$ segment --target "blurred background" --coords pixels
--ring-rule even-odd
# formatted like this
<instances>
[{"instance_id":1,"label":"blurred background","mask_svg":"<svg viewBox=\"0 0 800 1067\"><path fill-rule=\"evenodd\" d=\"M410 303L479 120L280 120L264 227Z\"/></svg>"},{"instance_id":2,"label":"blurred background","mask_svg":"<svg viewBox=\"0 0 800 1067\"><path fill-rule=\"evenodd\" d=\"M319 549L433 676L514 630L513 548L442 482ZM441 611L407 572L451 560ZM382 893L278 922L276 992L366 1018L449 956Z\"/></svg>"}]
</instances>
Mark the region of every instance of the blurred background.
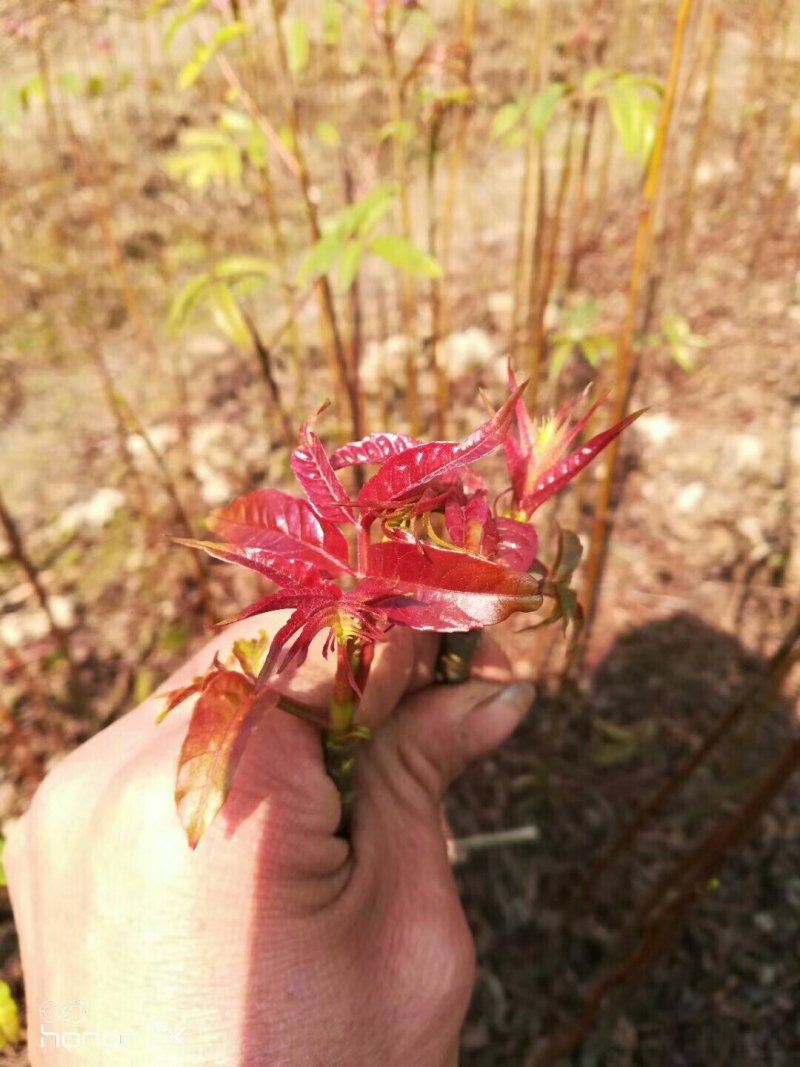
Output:
<instances>
[{"instance_id":1,"label":"blurred background","mask_svg":"<svg viewBox=\"0 0 800 1067\"><path fill-rule=\"evenodd\" d=\"M248 601L251 579L171 544L172 536L202 536L208 511L255 487L292 487L288 461L299 424L330 398L319 432L331 444L378 430L407 431L428 439L465 435L504 397L509 357L541 418L588 385L610 392L593 431L636 406L650 408L538 523L542 558L553 558L555 521L578 531L585 549L578 582L591 624L576 656L555 628L504 636L540 693L530 721L499 755L461 778L447 808L458 837L523 827L521 845L494 836L460 852L455 866L479 950L479 979L462 1043L464 1065L784 1065L800 1063L800 810L796 651L800 628L800 4L795 0L227 0L19 0L0 4L0 831L22 814L43 774L70 750L157 688L220 619ZM24 1065L25 1004L7 890L0 889L0 1059Z\"/></svg>"}]
</instances>

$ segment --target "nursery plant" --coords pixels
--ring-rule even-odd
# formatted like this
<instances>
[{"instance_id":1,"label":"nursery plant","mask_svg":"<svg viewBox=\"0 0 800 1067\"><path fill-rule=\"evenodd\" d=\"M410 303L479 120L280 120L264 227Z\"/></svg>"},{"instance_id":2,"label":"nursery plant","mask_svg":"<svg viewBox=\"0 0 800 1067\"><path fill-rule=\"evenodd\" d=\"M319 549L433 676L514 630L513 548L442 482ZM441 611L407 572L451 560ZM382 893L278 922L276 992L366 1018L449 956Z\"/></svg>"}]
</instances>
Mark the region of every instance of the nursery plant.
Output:
<instances>
[{"instance_id":1,"label":"nursery plant","mask_svg":"<svg viewBox=\"0 0 800 1067\"><path fill-rule=\"evenodd\" d=\"M228 623L288 608L292 615L270 638L235 642L229 659L215 658L207 672L189 685L169 693L162 716L191 695L198 694L179 759L175 796L179 815L193 849L224 803L249 733L279 708L317 725L324 734L327 767L342 796L344 827L350 802L357 745L371 736L368 725L358 721L358 710L376 646L395 625L444 634L476 632L518 613L536 612L549 600L553 607L544 622L580 623L580 608L569 581L581 555L576 535L562 532L554 563L548 569L537 556L538 535L531 520L539 508L583 470L640 412L635 412L568 452L603 399L598 398L576 421L577 400L535 426L521 398L526 382L518 386L509 371L511 392L500 408L465 440L422 443L406 434L380 432L338 448L329 456L314 428L318 413L303 425L290 464L305 497L269 488L245 495L212 515L207 524L219 541L178 540L215 558L254 570L279 587L234 616ZM306 660L313 637L325 632L322 656L336 655L334 690L329 709L318 709L281 696L272 683L278 674ZM471 465L502 448L507 480L493 495ZM337 473L359 465L378 467L351 496Z\"/></svg>"}]
</instances>

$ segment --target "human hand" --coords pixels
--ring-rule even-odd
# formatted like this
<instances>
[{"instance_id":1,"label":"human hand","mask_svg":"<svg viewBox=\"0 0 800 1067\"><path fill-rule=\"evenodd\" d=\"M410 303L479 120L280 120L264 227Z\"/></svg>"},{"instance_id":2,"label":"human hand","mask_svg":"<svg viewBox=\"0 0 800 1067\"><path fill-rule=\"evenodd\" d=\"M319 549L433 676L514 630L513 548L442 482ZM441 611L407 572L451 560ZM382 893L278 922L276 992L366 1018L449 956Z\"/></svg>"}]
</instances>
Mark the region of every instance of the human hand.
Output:
<instances>
[{"instance_id":1,"label":"human hand","mask_svg":"<svg viewBox=\"0 0 800 1067\"><path fill-rule=\"evenodd\" d=\"M166 1067L359 1067L365 1065L440 1067L457 1063L458 1036L474 980L474 950L448 862L439 802L448 783L471 760L489 752L510 734L531 703L528 684L500 692L512 676L506 659L486 641L478 648L471 681L457 687L431 687L437 639L399 628L379 650L364 696L364 718L379 729L360 754L350 843L338 838L339 796L324 770L319 731L277 710L252 735L225 806L193 853L177 820L173 797L176 764L190 708L177 708L161 727L153 723L161 702L154 697L75 751L52 772L9 837L4 858L21 944L28 1004L30 1057L34 1067L57 1067L78 1060L85 1067L125 1063ZM314 647L303 670L279 680L284 692L324 708L333 676ZM183 685L208 665L216 648L227 651L235 637L254 634L253 622L229 629L173 677L167 687Z\"/></svg>"}]
</instances>

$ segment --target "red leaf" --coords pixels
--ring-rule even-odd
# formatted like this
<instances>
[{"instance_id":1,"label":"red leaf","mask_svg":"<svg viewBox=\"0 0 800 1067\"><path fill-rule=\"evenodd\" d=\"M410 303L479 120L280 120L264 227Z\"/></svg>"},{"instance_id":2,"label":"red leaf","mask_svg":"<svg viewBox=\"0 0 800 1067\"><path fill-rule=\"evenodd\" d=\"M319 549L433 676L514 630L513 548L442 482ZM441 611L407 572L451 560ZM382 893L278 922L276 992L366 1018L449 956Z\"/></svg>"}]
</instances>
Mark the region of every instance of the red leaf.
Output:
<instances>
[{"instance_id":1,"label":"red leaf","mask_svg":"<svg viewBox=\"0 0 800 1067\"><path fill-rule=\"evenodd\" d=\"M487 626L503 620L515 611L531 611L541 606L540 581L531 575L511 571L505 566L461 552L395 542L371 544L368 551L368 576L377 580L360 590L377 597L380 586L384 586L387 597L403 593L409 598L395 609L386 609L389 618L416 628L442 631L459 630Z\"/></svg>"},{"instance_id":2,"label":"red leaf","mask_svg":"<svg viewBox=\"0 0 800 1067\"><path fill-rule=\"evenodd\" d=\"M348 559L348 547L346 539L339 528L318 515L306 501L273 489L268 489L251 493L238 499L223 509L214 513L207 523L213 533L238 546L268 550L290 560L294 558L315 564L332 577L344 573L352 574Z\"/></svg>"},{"instance_id":3,"label":"red leaf","mask_svg":"<svg viewBox=\"0 0 800 1067\"><path fill-rule=\"evenodd\" d=\"M253 682L237 671L223 671L212 679L195 706L179 757L175 796L179 818L186 832L190 848L194 848L225 802L249 735L267 709L277 703L278 695L272 693L259 699L254 695Z\"/></svg>"},{"instance_id":4,"label":"red leaf","mask_svg":"<svg viewBox=\"0 0 800 1067\"><path fill-rule=\"evenodd\" d=\"M334 470L358 464L381 464L391 457L421 443L416 439L404 434L392 433L376 433L366 437L359 441L346 444L335 451L331 457L331 464Z\"/></svg>"},{"instance_id":5,"label":"red leaf","mask_svg":"<svg viewBox=\"0 0 800 1067\"><path fill-rule=\"evenodd\" d=\"M453 544L469 553L476 554L517 571L527 571L535 558L538 538L536 531L531 524L508 518L496 518L490 514L485 494L478 494L463 504L449 502L444 510L447 529Z\"/></svg>"},{"instance_id":6,"label":"red leaf","mask_svg":"<svg viewBox=\"0 0 800 1067\"><path fill-rule=\"evenodd\" d=\"M454 545L468 552L489 556L490 552L484 547L484 537L490 517L486 491L481 491L468 499L465 504L450 500L445 507L445 521L450 538Z\"/></svg>"},{"instance_id":7,"label":"red leaf","mask_svg":"<svg viewBox=\"0 0 800 1067\"><path fill-rule=\"evenodd\" d=\"M293 586L299 584L309 588L317 587L325 580L317 564L285 556L280 553L264 548L255 548L189 539L175 538L176 543L203 550L209 555L224 562L239 564L256 571L280 586Z\"/></svg>"},{"instance_id":8,"label":"red leaf","mask_svg":"<svg viewBox=\"0 0 800 1067\"><path fill-rule=\"evenodd\" d=\"M514 570L527 571L535 560L538 541L537 531L532 524L504 517L491 519L490 524L495 540L494 548L490 554L490 558Z\"/></svg>"},{"instance_id":9,"label":"red leaf","mask_svg":"<svg viewBox=\"0 0 800 1067\"><path fill-rule=\"evenodd\" d=\"M250 605L236 614L223 620L215 625L224 627L254 616L276 610L280 610L297 607L315 593L315 589L302 588L295 591L282 590L272 593Z\"/></svg>"},{"instance_id":10,"label":"red leaf","mask_svg":"<svg viewBox=\"0 0 800 1067\"><path fill-rule=\"evenodd\" d=\"M350 500L344 488L339 481L321 442L309 423L304 423L300 431L300 445L293 453L291 459L291 467L315 512L322 518L334 523L355 522Z\"/></svg>"},{"instance_id":11,"label":"red leaf","mask_svg":"<svg viewBox=\"0 0 800 1067\"><path fill-rule=\"evenodd\" d=\"M591 438L587 443L547 469L538 479L531 493L527 494L521 502L522 508L529 516L552 496L562 489L622 432L629 425L642 414L645 408L631 414L613 426ZM571 440L592 412L589 412L570 435Z\"/></svg>"},{"instance_id":12,"label":"red leaf","mask_svg":"<svg viewBox=\"0 0 800 1067\"><path fill-rule=\"evenodd\" d=\"M212 663L204 674L196 676L190 684L159 694L160 697L166 699L167 703L157 715L156 722L160 723L171 711L193 695L204 690L214 676L227 669L219 657L219 653L215 653Z\"/></svg>"},{"instance_id":13,"label":"red leaf","mask_svg":"<svg viewBox=\"0 0 800 1067\"><path fill-rule=\"evenodd\" d=\"M338 605L340 591L336 586L336 593L323 597L308 596L306 600L298 605L292 615L273 637L269 652L257 681L257 689L261 691L273 673L279 673L284 670L296 659L298 666L302 665L306 657L308 648L315 635L327 625L329 625ZM298 633L293 643L289 646L288 641Z\"/></svg>"},{"instance_id":14,"label":"red leaf","mask_svg":"<svg viewBox=\"0 0 800 1067\"><path fill-rule=\"evenodd\" d=\"M434 442L413 447L389 458L377 473L364 484L358 496L358 504L366 510L361 521L366 525L381 511L390 510L412 502L425 488L435 481L448 477L461 468L486 456L501 446L513 416L515 404L527 382L510 395L496 414L462 442Z\"/></svg>"}]
</instances>

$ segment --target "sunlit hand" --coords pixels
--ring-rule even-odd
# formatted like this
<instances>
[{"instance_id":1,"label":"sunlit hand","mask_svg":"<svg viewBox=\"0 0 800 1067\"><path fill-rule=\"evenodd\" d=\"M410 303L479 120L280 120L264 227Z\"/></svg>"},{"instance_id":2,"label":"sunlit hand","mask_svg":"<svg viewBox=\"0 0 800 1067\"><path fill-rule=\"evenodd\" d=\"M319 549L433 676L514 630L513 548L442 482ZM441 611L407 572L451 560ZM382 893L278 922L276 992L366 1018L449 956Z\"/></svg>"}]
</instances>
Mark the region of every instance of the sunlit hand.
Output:
<instances>
[{"instance_id":1,"label":"sunlit hand","mask_svg":"<svg viewBox=\"0 0 800 1067\"><path fill-rule=\"evenodd\" d=\"M483 677L452 688L429 687L437 645L434 638L397 629L378 653L364 699L364 717L380 728L361 752L351 844L335 836L340 800L323 767L319 732L282 711L274 711L253 734L224 809L192 853L174 811L175 768L191 705L180 707L159 727L153 721L161 702L153 698L75 751L50 774L7 843L5 861L21 942L26 983L30 1054L33 1066L135 1064L139 1067L312 1067L438 1067L457 1063L458 1036L474 979L473 947L447 859L439 802L448 783L468 761L493 749L513 730L532 700L528 684L500 691L511 678L505 658L487 642L479 650L473 671ZM280 683L286 692L324 707L333 676L315 648L299 674ZM179 672L168 685L182 685L209 664L215 646L227 651L234 637L257 632L252 623L232 628Z\"/></svg>"}]
</instances>

